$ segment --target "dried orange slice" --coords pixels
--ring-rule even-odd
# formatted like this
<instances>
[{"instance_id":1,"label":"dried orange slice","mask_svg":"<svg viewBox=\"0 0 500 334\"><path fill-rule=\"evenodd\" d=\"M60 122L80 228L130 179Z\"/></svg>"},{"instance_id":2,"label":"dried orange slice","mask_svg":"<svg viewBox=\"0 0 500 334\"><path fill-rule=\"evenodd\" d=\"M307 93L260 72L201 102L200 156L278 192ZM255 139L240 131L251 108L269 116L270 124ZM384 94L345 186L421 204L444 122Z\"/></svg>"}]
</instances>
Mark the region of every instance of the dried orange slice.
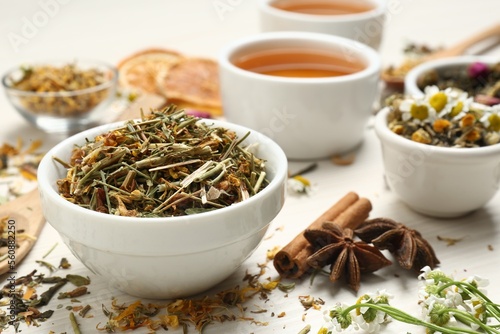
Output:
<instances>
[{"instance_id":1,"label":"dried orange slice","mask_svg":"<svg viewBox=\"0 0 500 334\"><path fill-rule=\"evenodd\" d=\"M167 75L164 76L161 83L162 94L166 96L168 101L176 102L188 107L205 110L215 114L221 114L221 104L219 86L218 64L214 61L210 59L200 58L184 58L169 68Z\"/></svg>"},{"instance_id":2,"label":"dried orange slice","mask_svg":"<svg viewBox=\"0 0 500 334\"><path fill-rule=\"evenodd\" d=\"M145 50L134 54L121 61L118 65L119 77L119 83L122 87L140 91L146 93L152 93L161 94L161 89L159 89L159 84L164 76L166 76L170 68L184 58L180 53L174 51L163 49L155 48Z\"/></svg>"}]
</instances>

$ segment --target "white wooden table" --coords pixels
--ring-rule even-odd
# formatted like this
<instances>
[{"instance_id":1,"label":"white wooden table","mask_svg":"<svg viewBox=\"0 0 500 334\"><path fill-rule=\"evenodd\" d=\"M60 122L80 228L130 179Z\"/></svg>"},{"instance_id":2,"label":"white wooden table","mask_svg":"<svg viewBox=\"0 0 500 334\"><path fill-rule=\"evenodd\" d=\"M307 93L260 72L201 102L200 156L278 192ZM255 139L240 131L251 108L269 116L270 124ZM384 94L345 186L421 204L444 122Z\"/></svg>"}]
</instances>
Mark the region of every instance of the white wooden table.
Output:
<instances>
[{"instance_id":1,"label":"white wooden table","mask_svg":"<svg viewBox=\"0 0 500 334\"><path fill-rule=\"evenodd\" d=\"M255 1L197 0L96 1L42 0L16 1L0 0L0 72L31 60L86 58L99 59L116 64L123 57L142 48L157 46L174 49L189 55L215 57L222 46L233 40L259 31ZM207 294L240 284L246 271L258 273L257 264L265 261L267 250L277 246L283 246L332 204L350 190L373 201L372 217L390 217L420 231L433 245L445 271L460 278L476 274L490 279L489 295L498 301L500 297L500 193L484 208L468 216L457 219L439 220L423 216L412 211L400 202L384 183L379 144L372 128L368 126L364 143L357 152L354 164L347 166L337 166L328 161L320 161L317 170L306 175L314 185L314 191L308 196L288 196L284 208L269 228L268 237L236 273ZM449 45L499 20L500 4L497 0L418 0L392 0L385 36L380 52L385 64L401 61L403 47L408 42L426 43L431 46ZM256 298L248 303L249 311L259 306L268 309L266 313L248 315L269 323L266 327L245 322L230 322L207 327L205 333L297 333L307 324L312 325L311 333L316 333L323 323L323 310L337 302L354 303L357 297L343 283L333 284L320 275L311 286L308 278L297 281L297 287L286 296L280 291L273 292L266 303ZM94 318L78 319L83 333L95 333L97 324L107 322L101 311L101 304L110 305L111 297L116 297L121 304L137 300L109 286L107 282L95 276L75 259L48 223L31 253L17 268L18 275L25 275L35 268L47 272L36 263L57 242L56 248L43 260L57 265L62 257L67 257L72 265L71 272L91 277L90 295L80 298L82 305L91 304ZM417 278L394 265L373 274L363 276L360 293L386 289L396 296L392 303L411 313L417 313ZM15 142L19 136L26 141L41 139L46 150L61 139L49 136L31 127L12 108L2 93L0 97L0 142ZM24 333L72 332L67 310L63 307L39 327L22 328ZM311 295L326 302L322 309L305 311L297 298L303 295ZM385 333L424 333L423 329L417 330L406 325L391 323ZM463 239L453 246L437 240L437 236ZM266 277L276 278L277 274L270 263ZM54 300L50 308L54 309L57 304L70 305L69 301ZM27 21L37 25L30 30ZM282 312L287 314L281 318L275 316ZM182 333L180 329L168 333ZM3 276L0 283L8 278Z\"/></svg>"}]
</instances>

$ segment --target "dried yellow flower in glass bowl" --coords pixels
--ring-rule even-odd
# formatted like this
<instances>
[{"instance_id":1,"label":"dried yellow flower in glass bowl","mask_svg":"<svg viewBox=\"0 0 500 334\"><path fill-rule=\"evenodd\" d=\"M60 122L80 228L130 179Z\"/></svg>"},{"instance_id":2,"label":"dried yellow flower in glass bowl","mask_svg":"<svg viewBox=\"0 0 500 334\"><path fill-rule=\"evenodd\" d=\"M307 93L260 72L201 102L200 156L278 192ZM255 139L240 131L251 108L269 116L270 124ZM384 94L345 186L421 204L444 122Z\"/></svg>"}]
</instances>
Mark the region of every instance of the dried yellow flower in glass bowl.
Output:
<instances>
[{"instance_id":1,"label":"dried yellow flower in glass bowl","mask_svg":"<svg viewBox=\"0 0 500 334\"><path fill-rule=\"evenodd\" d=\"M7 72L2 79L2 84L11 103L22 116L37 127L47 132L70 132L82 130L98 123L107 106L115 96L117 77L117 71L113 66L96 61L59 62L55 61L19 67Z\"/></svg>"}]
</instances>

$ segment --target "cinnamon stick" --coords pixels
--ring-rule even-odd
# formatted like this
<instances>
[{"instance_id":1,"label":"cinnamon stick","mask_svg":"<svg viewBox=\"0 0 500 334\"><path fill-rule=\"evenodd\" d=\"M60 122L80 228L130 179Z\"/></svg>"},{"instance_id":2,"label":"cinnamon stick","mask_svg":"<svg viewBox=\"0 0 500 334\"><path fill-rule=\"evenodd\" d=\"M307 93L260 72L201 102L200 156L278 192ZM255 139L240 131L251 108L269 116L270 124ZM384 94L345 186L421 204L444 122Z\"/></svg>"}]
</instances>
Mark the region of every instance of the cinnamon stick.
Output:
<instances>
[{"instance_id":1,"label":"cinnamon stick","mask_svg":"<svg viewBox=\"0 0 500 334\"><path fill-rule=\"evenodd\" d=\"M324 222L332 221L342 227L354 229L368 218L368 214L371 210L371 204L369 200L365 198L360 198L355 192L350 192L342 198L326 211L311 224L309 225L308 229L320 229ZM310 243L305 239L303 231L295 237L295 238L276 254L273 263L277 271L282 277L297 278L303 275L310 268L307 262L307 258L313 254L314 250Z\"/></svg>"}]
</instances>

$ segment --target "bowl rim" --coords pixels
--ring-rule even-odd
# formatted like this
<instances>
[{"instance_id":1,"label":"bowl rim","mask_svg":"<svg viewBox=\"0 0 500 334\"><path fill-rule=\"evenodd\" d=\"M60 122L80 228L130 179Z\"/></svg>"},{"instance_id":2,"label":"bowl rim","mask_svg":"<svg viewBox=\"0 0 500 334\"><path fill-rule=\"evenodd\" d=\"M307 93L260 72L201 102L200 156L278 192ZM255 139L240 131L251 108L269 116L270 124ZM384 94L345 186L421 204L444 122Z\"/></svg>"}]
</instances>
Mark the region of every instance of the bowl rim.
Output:
<instances>
[{"instance_id":1,"label":"bowl rim","mask_svg":"<svg viewBox=\"0 0 500 334\"><path fill-rule=\"evenodd\" d=\"M81 143L87 138L92 138L99 134L116 128L128 121L121 121L102 125L83 131L64 140L48 151L42 159L38 168L39 174L38 178L39 188L43 195L49 197L50 201L54 201L61 205L66 206L71 210L75 210L76 214L86 215L90 217L100 218L99 224L105 222L109 224L127 224L140 225L149 224L158 225L165 225L167 219L169 225L174 224L186 224L188 221L191 225L197 221L203 223L231 211L238 210L241 206L260 200L261 197L265 197L277 190L284 184L287 176L288 161L285 154L281 147L270 138L259 132L240 125L220 120L212 120L200 119L199 121L207 123L210 126L224 126L229 129L239 132L246 132L251 131L259 140L260 144L273 147L272 155L276 157L276 173L268 186L246 200L242 202L235 203L229 206L206 212L189 215L169 217L133 217L117 216L90 210L69 202L60 196L54 185L50 184L48 178L44 176L45 172L53 168L49 165L55 163L52 158L54 153L69 145L73 146L76 144ZM94 223L93 219L89 219L90 223ZM262 226L256 226L260 229Z\"/></svg>"},{"instance_id":2,"label":"bowl rim","mask_svg":"<svg viewBox=\"0 0 500 334\"><path fill-rule=\"evenodd\" d=\"M106 62L98 60L79 59L71 61L53 59L55 60L42 60L25 64L31 67L37 66L54 64L65 65L74 63L77 67L78 64L93 65L104 68L110 73L112 74L111 78L106 77L104 82L98 85L82 89L70 91L48 92L37 92L22 90L11 86L8 82L12 74L21 70L22 64L11 68L2 76L1 81L2 85L7 92L14 95L24 97L73 97L85 94L89 94L110 88L117 85L119 72L116 67Z\"/></svg>"},{"instance_id":3,"label":"bowl rim","mask_svg":"<svg viewBox=\"0 0 500 334\"><path fill-rule=\"evenodd\" d=\"M271 6L271 2L275 2L278 0L261 0L257 3L262 11L284 19L292 19L298 21L308 22L329 23L354 22L376 17L384 14L387 6L386 1L382 0L369 0L365 1L374 5L374 8L364 12L338 15L320 15L301 13L292 12L284 10Z\"/></svg>"},{"instance_id":4,"label":"bowl rim","mask_svg":"<svg viewBox=\"0 0 500 334\"><path fill-rule=\"evenodd\" d=\"M424 73L430 70L436 69L435 70L453 67L458 67L470 64L476 62L483 62L487 64L493 64L500 63L500 59L498 57L477 55L465 55L461 56L458 56L440 59L431 60L420 64L411 69L406 75L404 81L405 93L414 96L421 96L425 94L420 89L417 84L418 78Z\"/></svg>"},{"instance_id":5,"label":"bowl rim","mask_svg":"<svg viewBox=\"0 0 500 334\"><path fill-rule=\"evenodd\" d=\"M450 158L465 158L489 156L500 153L500 143L488 146L473 148L447 147L442 147L415 142L409 139L403 137L391 131L387 125L387 116L390 110L387 106L378 112L375 117L374 126L375 132L382 143L398 146L408 150L413 150L417 149L431 153L438 153L441 157Z\"/></svg>"},{"instance_id":6,"label":"bowl rim","mask_svg":"<svg viewBox=\"0 0 500 334\"><path fill-rule=\"evenodd\" d=\"M344 37L313 32L302 32L279 31L275 32L265 32L244 37L230 43L221 50L218 57L219 66L233 73L246 77L269 82L278 82L284 84L323 84L342 83L348 81L353 81L368 77L379 72L381 68L381 60L379 54L372 48L366 45ZM242 69L233 64L231 60L234 54L242 50L274 41L312 42L333 45L339 47L343 50L356 54L356 57L361 59L366 62L366 67L359 71L345 75L331 77L309 78L287 77L282 77L262 74Z\"/></svg>"}]
</instances>

